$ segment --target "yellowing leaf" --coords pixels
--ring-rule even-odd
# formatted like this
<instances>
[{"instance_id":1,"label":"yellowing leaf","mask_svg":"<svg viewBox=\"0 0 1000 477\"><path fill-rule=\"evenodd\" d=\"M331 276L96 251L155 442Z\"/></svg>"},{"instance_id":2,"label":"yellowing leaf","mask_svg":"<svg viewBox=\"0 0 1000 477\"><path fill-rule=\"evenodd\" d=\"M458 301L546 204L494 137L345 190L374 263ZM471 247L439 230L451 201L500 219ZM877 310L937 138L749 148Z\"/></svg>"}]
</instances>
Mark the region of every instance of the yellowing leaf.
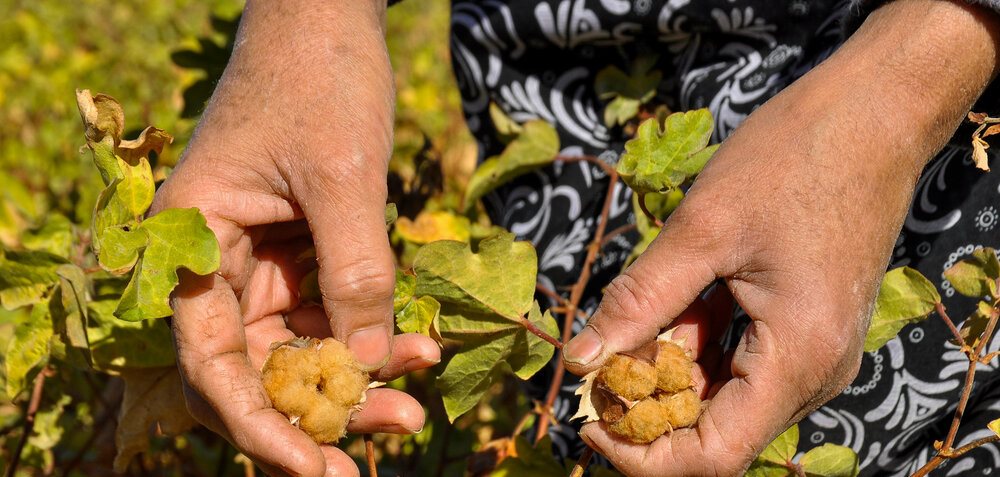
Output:
<instances>
[{"instance_id":1,"label":"yellowing leaf","mask_svg":"<svg viewBox=\"0 0 1000 477\"><path fill-rule=\"evenodd\" d=\"M61 257L69 257L72 249L74 239L73 234L73 226L65 216L57 213L53 213L46 217L45 222L40 228L26 232L21 238L21 244L25 250L46 252Z\"/></svg>"},{"instance_id":2,"label":"yellowing leaf","mask_svg":"<svg viewBox=\"0 0 1000 477\"><path fill-rule=\"evenodd\" d=\"M410 301L396 316L396 323L400 330L406 333L419 333L429 337L432 323L439 317L441 306L439 302L430 296L424 296Z\"/></svg>"},{"instance_id":3,"label":"yellowing leaf","mask_svg":"<svg viewBox=\"0 0 1000 477\"><path fill-rule=\"evenodd\" d=\"M22 252L6 251L0 248L0 305L9 310L41 302L49 288L57 283L59 279L56 271L59 266L66 263L66 259L43 251L26 251Z\"/></svg>"},{"instance_id":4,"label":"yellowing leaf","mask_svg":"<svg viewBox=\"0 0 1000 477\"><path fill-rule=\"evenodd\" d=\"M973 251L971 255L957 263L944 272L944 276L952 285L957 292L965 296L976 297L997 296L997 280L1000 276L1000 262L994 249L990 248L981 248Z\"/></svg>"},{"instance_id":5,"label":"yellowing leaf","mask_svg":"<svg viewBox=\"0 0 1000 477\"><path fill-rule=\"evenodd\" d=\"M95 369L113 374L128 370L135 370L143 368L158 368L172 366L175 362L175 354L172 335L169 325L163 320L149 320L133 322L118 319L113 314L117 306L117 300L113 299L88 302L88 335L91 355Z\"/></svg>"},{"instance_id":6,"label":"yellowing leaf","mask_svg":"<svg viewBox=\"0 0 1000 477\"><path fill-rule=\"evenodd\" d=\"M466 209L475 206L476 201L486 194L516 177L550 164L559 152L559 138L554 128L543 120L533 120L525 123L522 131L515 139L511 141L500 155L489 158L476 169L468 183L464 202Z\"/></svg>"},{"instance_id":7,"label":"yellowing leaf","mask_svg":"<svg viewBox=\"0 0 1000 477\"><path fill-rule=\"evenodd\" d=\"M395 273L395 283L393 299L394 314L401 312L412 300L416 285L416 279L414 275L408 274L401 270L397 269Z\"/></svg>"},{"instance_id":8,"label":"yellowing leaf","mask_svg":"<svg viewBox=\"0 0 1000 477\"><path fill-rule=\"evenodd\" d=\"M424 244L441 240L450 240L462 242L470 242L470 222L468 218L456 215L447 211L428 211L424 210L419 213L414 221L405 217L399 218L396 224L396 231L403 239L416 244Z\"/></svg>"},{"instance_id":9,"label":"yellowing leaf","mask_svg":"<svg viewBox=\"0 0 1000 477\"><path fill-rule=\"evenodd\" d=\"M118 425L115 436L117 452L113 463L115 472L123 473L135 454L146 451L149 447L149 429L156 425L160 434L172 436L185 432L197 424L187 411L181 385L181 378L175 366L157 369L125 372L121 374L125 382L124 395L119 414Z\"/></svg>"},{"instance_id":10,"label":"yellowing leaf","mask_svg":"<svg viewBox=\"0 0 1000 477\"><path fill-rule=\"evenodd\" d=\"M508 142L521 133L523 129L521 125L514 121L495 103L491 102L489 106L489 114L495 128L500 137L504 142Z\"/></svg>"},{"instance_id":11,"label":"yellowing leaf","mask_svg":"<svg viewBox=\"0 0 1000 477\"><path fill-rule=\"evenodd\" d=\"M789 465L796 454L799 438L799 431L797 423L773 440L753 462L746 473L746 477L782 477L796 475Z\"/></svg>"},{"instance_id":12,"label":"yellowing leaf","mask_svg":"<svg viewBox=\"0 0 1000 477\"><path fill-rule=\"evenodd\" d=\"M416 274L416 296L432 296L440 302L457 304L482 313L499 315L507 320L518 321L530 309L534 294L537 271L537 260L534 248L527 242L514 242L514 234L502 234L483 240L480 244L478 253L473 253L469 244L452 241L438 241L426 245L419 250L414 261L414 270Z\"/></svg>"},{"instance_id":13,"label":"yellowing leaf","mask_svg":"<svg viewBox=\"0 0 1000 477\"><path fill-rule=\"evenodd\" d=\"M864 349L868 352L877 350L894 337L905 325L919 321L925 318L935 309L935 305L940 301L940 296L933 284L916 270L909 267L901 267L890 271L883 278L875 305L871 326L868 331Z\"/></svg>"},{"instance_id":14,"label":"yellowing leaf","mask_svg":"<svg viewBox=\"0 0 1000 477\"><path fill-rule=\"evenodd\" d=\"M810 450L801 458L799 463L808 477L856 477L859 473L859 458L853 450L847 447L827 443L819 447Z\"/></svg>"},{"instance_id":15,"label":"yellowing leaf","mask_svg":"<svg viewBox=\"0 0 1000 477\"><path fill-rule=\"evenodd\" d=\"M989 422L987 426L989 430L993 431L997 436L1000 436L1000 419L996 419L990 422Z\"/></svg>"},{"instance_id":16,"label":"yellowing leaf","mask_svg":"<svg viewBox=\"0 0 1000 477\"><path fill-rule=\"evenodd\" d=\"M178 282L177 270L183 267L199 275L212 274L220 265L220 250L214 234L207 226L205 219L195 208L187 209L168 209L142 222L139 228L147 237L146 243L131 279L123 294L114 316L131 321L171 316L172 312L167 299Z\"/></svg>"},{"instance_id":17,"label":"yellowing leaf","mask_svg":"<svg viewBox=\"0 0 1000 477\"><path fill-rule=\"evenodd\" d=\"M25 387L29 375L41 367L47 360L49 356L49 344L53 334L53 330L48 302L36 304L32 309L27 322L18 323L14 330L14 338L9 342L6 352L5 364L6 376L6 393L12 401Z\"/></svg>"},{"instance_id":18,"label":"yellowing leaf","mask_svg":"<svg viewBox=\"0 0 1000 477\"><path fill-rule=\"evenodd\" d=\"M641 122L635 137L625 144L625 152L620 158L617 169L623 180L637 193L664 192L678 187L699 172L717 148L717 146L707 146L715 126L710 112L706 108L687 112L670 114L665 120L663 130L655 117Z\"/></svg>"},{"instance_id":19,"label":"yellowing leaf","mask_svg":"<svg viewBox=\"0 0 1000 477\"><path fill-rule=\"evenodd\" d=\"M959 331L965 343L974 348L978 345L981 338L990 320L993 310L992 305L984 301L980 301L977 306L976 310L963 322ZM960 343L953 339L951 342L957 345Z\"/></svg>"},{"instance_id":20,"label":"yellowing leaf","mask_svg":"<svg viewBox=\"0 0 1000 477\"><path fill-rule=\"evenodd\" d=\"M456 305L442 304L440 323L442 336L462 341L462 347L449 363L435 384L441 390L445 409L451 422L475 406L489 387L498 377L498 371L511 371L521 379L528 379L542 368L551 358L554 352L553 346L526 330L523 326L494 314L480 314ZM552 337L559 332L553 317L546 311L543 316L535 302L528 314L527 320Z\"/></svg>"},{"instance_id":21,"label":"yellowing leaf","mask_svg":"<svg viewBox=\"0 0 1000 477\"><path fill-rule=\"evenodd\" d=\"M636 115L640 105L647 102L655 96L657 88L662 79L662 72L652 70L656 62L656 57L639 57L630 67L630 72L626 73L615 66L610 66L601 70L595 77L595 90L601 99L611 100L606 106L604 114L605 125L610 126L623 124Z\"/></svg>"},{"instance_id":22,"label":"yellowing leaf","mask_svg":"<svg viewBox=\"0 0 1000 477\"><path fill-rule=\"evenodd\" d=\"M617 125L623 125L638 114L641 103L636 99L628 98L619 96L612 100L605 106L604 115L604 124L610 127Z\"/></svg>"}]
</instances>

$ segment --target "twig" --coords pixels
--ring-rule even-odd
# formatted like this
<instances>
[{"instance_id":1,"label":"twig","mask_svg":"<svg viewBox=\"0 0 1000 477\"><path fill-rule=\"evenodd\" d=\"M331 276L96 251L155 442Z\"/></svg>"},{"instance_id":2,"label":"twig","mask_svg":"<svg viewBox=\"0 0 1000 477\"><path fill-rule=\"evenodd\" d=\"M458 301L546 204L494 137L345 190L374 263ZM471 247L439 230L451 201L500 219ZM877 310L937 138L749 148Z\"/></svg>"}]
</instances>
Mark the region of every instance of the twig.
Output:
<instances>
[{"instance_id":1,"label":"twig","mask_svg":"<svg viewBox=\"0 0 1000 477\"><path fill-rule=\"evenodd\" d=\"M248 457L243 460L244 474L245 477L254 477L256 476L254 464Z\"/></svg>"},{"instance_id":2,"label":"twig","mask_svg":"<svg viewBox=\"0 0 1000 477\"><path fill-rule=\"evenodd\" d=\"M563 345L559 340L551 336L544 331L540 329L525 317L521 317L520 324L525 327L528 331L551 344L558 349L562 349Z\"/></svg>"},{"instance_id":3,"label":"twig","mask_svg":"<svg viewBox=\"0 0 1000 477\"><path fill-rule=\"evenodd\" d=\"M626 224L617 228L606 234L601 244L602 250L613 239L618 236L632 231L638 228L636 224Z\"/></svg>"},{"instance_id":4,"label":"twig","mask_svg":"<svg viewBox=\"0 0 1000 477\"><path fill-rule=\"evenodd\" d=\"M956 340L963 349L964 350L969 350L968 346L957 327L947 313L945 307L942 302L935 303L935 309L937 313L942 319L952 333Z\"/></svg>"},{"instance_id":5,"label":"twig","mask_svg":"<svg viewBox=\"0 0 1000 477\"><path fill-rule=\"evenodd\" d=\"M568 300L549 288L541 284L536 283L536 290L541 293L551 298L557 302L559 306L564 307L568 307L569 303ZM582 310L577 310L577 315L585 319L588 317Z\"/></svg>"},{"instance_id":6,"label":"twig","mask_svg":"<svg viewBox=\"0 0 1000 477\"><path fill-rule=\"evenodd\" d=\"M554 158L554 161L566 163L587 162L595 165L601 168L609 178L613 173L617 178L617 172L613 167L595 156L582 155L580 156L567 156L559 155Z\"/></svg>"},{"instance_id":7,"label":"twig","mask_svg":"<svg viewBox=\"0 0 1000 477\"><path fill-rule=\"evenodd\" d=\"M586 447L571 471L568 477L582 477L585 471L589 465L589 462L594 454L594 450L590 447Z\"/></svg>"},{"instance_id":8,"label":"twig","mask_svg":"<svg viewBox=\"0 0 1000 477\"><path fill-rule=\"evenodd\" d=\"M613 201L618 182L618 173L608 165L608 188L597 227L592 241L588 248L588 252L577 281L572 287L563 325L562 342L566 344L572 337L572 325L586 286L591 278L592 268L603 240L610 213L610 206ZM535 441L539 441L546 435L549 424L549 415L562 384L565 373L565 369L562 357L562 349L558 349L557 362L542 410L536 432Z\"/></svg>"},{"instance_id":9,"label":"twig","mask_svg":"<svg viewBox=\"0 0 1000 477\"><path fill-rule=\"evenodd\" d=\"M512 433L512 437L515 437L521 434L521 433L530 421L535 412L529 411L521 418L515 427Z\"/></svg>"},{"instance_id":10,"label":"twig","mask_svg":"<svg viewBox=\"0 0 1000 477\"><path fill-rule=\"evenodd\" d=\"M4 474L5 477L13 477L16 473L20 458L27 441L32 433L36 415L40 406L46 378L50 371L47 366L38 373L35 379L24 422L22 432L15 449L11 456L11 460Z\"/></svg>"},{"instance_id":11,"label":"twig","mask_svg":"<svg viewBox=\"0 0 1000 477\"><path fill-rule=\"evenodd\" d=\"M947 459L952 459L957 458L981 446L992 443L1000 442L1000 436L996 435L992 435L987 437L975 440L957 449L947 452L941 451L923 466L914 473L911 477L923 477L943 463Z\"/></svg>"},{"instance_id":12,"label":"twig","mask_svg":"<svg viewBox=\"0 0 1000 477\"><path fill-rule=\"evenodd\" d=\"M646 217L653 222L658 228L662 228L665 224L648 209L645 203L645 194L639 193L637 200L639 207Z\"/></svg>"},{"instance_id":13,"label":"twig","mask_svg":"<svg viewBox=\"0 0 1000 477\"><path fill-rule=\"evenodd\" d=\"M364 434L363 437L365 444L365 448L368 468L370 477L377 477L378 474L375 460L374 447L374 443L371 434Z\"/></svg>"}]
</instances>

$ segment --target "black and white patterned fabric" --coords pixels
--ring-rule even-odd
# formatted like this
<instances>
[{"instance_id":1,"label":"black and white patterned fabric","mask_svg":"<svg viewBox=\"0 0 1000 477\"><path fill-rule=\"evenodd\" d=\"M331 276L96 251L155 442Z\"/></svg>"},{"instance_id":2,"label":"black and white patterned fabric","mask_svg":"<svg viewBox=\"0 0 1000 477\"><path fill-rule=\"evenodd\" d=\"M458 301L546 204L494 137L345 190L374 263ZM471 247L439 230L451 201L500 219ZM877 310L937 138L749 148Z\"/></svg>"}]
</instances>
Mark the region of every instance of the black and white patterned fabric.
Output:
<instances>
[{"instance_id":1,"label":"black and white patterned fabric","mask_svg":"<svg viewBox=\"0 0 1000 477\"><path fill-rule=\"evenodd\" d=\"M663 77L656 100L677 111L708 107L716 119L715 141L722 141L756 108L831 54L846 38L844 26L859 10L858 2L826 0L453 0L451 51L468 125L479 144L480 160L503 150L487 110L493 101L516 121L541 118L557 127L564 155L594 155L614 164L622 150L625 138L620 128L607 128L602 121L603 105L594 92L595 73L612 64L626 71L636 57L654 55ZM906 328L882 350L866 354L858 379L838 397L801 422L801 452L828 442L848 446L860 455L863 475L908 475L933 456L932 442L946 435L967 364L940 320L932 319ZM892 266L908 265L917 268L941 287L947 308L956 319L970 314L975 301L956 295L941 272L980 246L1000 247L1000 173L984 174L971 165L967 131L962 129L954 142L926 167L895 249ZM601 170L585 163L557 164L519 179L483 199L494 221L535 244L539 252L539 281L554 290L564 290L577 279L609 184ZM995 363L982 367L959 438L959 445L989 434L984 424L1000 415L1000 382ZM610 244L596 264L582 307L593 313L601 297L600 291L620 270L637 236L621 235ZM551 428L555 451L562 456L575 456L583 446L568 418L575 413L575 380L568 378L554 407L561 425ZM1000 449L988 445L942 467L942 475L984 475L1000 471ZM618 182L610 214L609 230L633 220L629 189ZM551 378L551 367L535 377L529 386L541 399ZM994 340L989 349L1000 350L1000 340ZM995 86L984 98L997 98Z\"/></svg>"}]
</instances>

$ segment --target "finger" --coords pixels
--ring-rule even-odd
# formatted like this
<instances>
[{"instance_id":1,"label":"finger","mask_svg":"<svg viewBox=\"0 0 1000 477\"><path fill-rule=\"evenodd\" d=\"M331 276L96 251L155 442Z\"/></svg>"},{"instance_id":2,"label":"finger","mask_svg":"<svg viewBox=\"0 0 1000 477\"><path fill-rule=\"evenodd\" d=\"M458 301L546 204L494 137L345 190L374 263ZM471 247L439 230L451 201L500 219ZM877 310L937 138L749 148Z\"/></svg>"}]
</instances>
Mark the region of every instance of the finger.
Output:
<instances>
[{"instance_id":1,"label":"finger","mask_svg":"<svg viewBox=\"0 0 1000 477\"><path fill-rule=\"evenodd\" d=\"M391 352L392 320L392 296L395 282L394 263L385 229L384 210L386 191L384 170L377 174L376 160L368 161L360 153L358 158L332 158L336 164L320 167L306 174L300 183L293 184L293 192L298 198L313 234L319 267L319 283L334 336L347 344L366 369L377 369L386 363ZM361 161L353 167L352 161Z\"/></svg>"},{"instance_id":2,"label":"finger","mask_svg":"<svg viewBox=\"0 0 1000 477\"><path fill-rule=\"evenodd\" d=\"M699 360L710 336L711 328L709 310L704 301L698 299L675 319L668 330L670 340L681 343L681 347L688 352L693 360Z\"/></svg>"},{"instance_id":3,"label":"finger","mask_svg":"<svg viewBox=\"0 0 1000 477\"><path fill-rule=\"evenodd\" d=\"M362 405L362 409L354 414L348 427L348 432L359 433L379 433L383 432L399 434L412 434L420 432L424 426L425 418L423 407L412 397L400 391L382 388L367 390L365 401Z\"/></svg>"},{"instance_id":4,"label":"finger","mask_svg":"<svg viewBox=\"0 0 1000 477\"><path fill-rule=\"evenodd\" d=\"M805 345L801 337L773 329L763 322L755 320L748 328L734 356L732 367L734 378L724 383L706 407L694 429L686 429L658 439L649 446L636 446L612 436L603 428L591 426L581 431L587 440L594 443L610 461L630 475L664 475L664 469L668 469L668 475L738 475L771 440L830 396L823 390L824 382L833 381L832 388L839 389L841 378L824 372L832 358L841 359L835 345L827 351L825 345ZM807 356L810 360L787 360L788 356Z\"/></svg>"},{"instance_id":5,"label":"finger","mask_svg":"<svg viewBox=\"0 0 1000 477\"><path fill-rule=\"evenodd\" d=\"M217 275L197 276L187 274L175 292L173 321L179 366L191 389L205 400L218 417L220 425L228 431L234 445L255 462L295 475L321 476L325 471L325 464L319 448L307 435L290 425L285 417L273 409L261 383L259 372L252 366L247 354L247 346L244 336L239 304L229 284Z\"/></svg>"},{"instance_id":6,"label":"finger","mask_svg":"<svg viewBox=\"0 0 1000 477\"><path fill-rule=\"evenodd\" d=\"M330 327L330 323L326 313L321 306L315 306L309 305L296 308L286 314L285 317L287 328L297 336L321 339L332 337L332 331Z\"/></svg>"},{"instance_id":7,"label":"finger","mask_svg":"<svg viewBox=\"0 0 1000 477\"><path fill-rule=\"evenodd\" d=\"M247 353L252 367L257 370L261 370L273 343L284 342L295 338L294 334L288 330L281 315L274 314L258 320L246 326L245 330L247 346Z\"/></svg>"},{"instance_id":8,"label":"finger","mask_svg":"<svg viewBox=\"0 0 1000 477\"><path fill-rule=\"evenodd\" d=\"M266 244L253 248L253 262L245 287L240 295L240 302L245 324L251 324L255 321L269 315L285 312L292 309L298 305L300 284L304 276L316 267L312 260L301 260L300 255L311 246L311 241L304 239L297 239L278 244Z\"/></svg>"},{"instance_id":9,"label":"finger","mask_svg":"<svg viewBox=\"0 0 1000 477\"><path fill-rule=\"evenodd\" d=\"M717 264L711 260L714 255L701 244L712 241L690 233L696 226L671 217L660 234L643 254L627 269L608 285L599 307L584 329L562 349L567 370L581 375L594 370L612 354L633 349L651 341L660 331L692 304L704 288L716 278ZM680 208L675 215L682 213Z\"/></svg>"},{"instance_id":10,"label":"finger","mask_svg":"<svg viewBox=\"0 0 1000 477\"><path fill-rule=\"evenodd\" d=\"M335 447L325 445L320 447L326 462L327 467L325 477L360 477L360 471L352 458L343 451Z\"/></svg>"},{"instance_id":11,"label":"finger","mask_svg":"<svg viewBox=\"0 0 1000 477\"><path fill-rule=\"evenodd\" d=\"M374 379L387 382L398 378L403 375L420 369L424 369L437 364L441 361L441 349L433 339L417 333L405 333L394 337L393 341L391 358L387 364L381 368L373 375Z\"/></svg>"}]
</instances>

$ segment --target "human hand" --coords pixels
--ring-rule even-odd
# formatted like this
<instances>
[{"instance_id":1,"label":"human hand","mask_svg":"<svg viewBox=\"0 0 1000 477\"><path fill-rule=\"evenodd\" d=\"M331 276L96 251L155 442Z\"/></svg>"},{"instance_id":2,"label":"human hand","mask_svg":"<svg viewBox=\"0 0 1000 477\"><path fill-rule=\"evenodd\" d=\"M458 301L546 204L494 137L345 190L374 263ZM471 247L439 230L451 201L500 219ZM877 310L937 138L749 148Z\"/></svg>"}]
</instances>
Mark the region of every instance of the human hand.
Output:
<instances>
[{"instance_id":1,"label":"human hand","mask_svg":"<svg viewBox=\"0 0 1000 477\"><path fill-rule=\"evenodd\" d=\"M695 428L678 430L643 447L615 438L599 423L585 425L581 436L622 471L633 476L696 475L738 475L775 436L843 389L857 372L873 301L922 165L944 142L996 71L997 40L987 27L997 23L960 2L897 1L879 9L836 55L755 112L719 150L649 249L608 287L600 307L583 332L563 348L568 370L580 374L594 370L612 354L642 346L668 325L685 322L687 345L697 361L695 383L708 402ZM734 296L753 321L733 355L722 357L706 343L722 327L708 319L691 329L690 319L677 318L716 278L723 278Z\"/></svg>"},{"instance_id":2,"label":"human hand","mask_svg":"<svg viewBox=\"0 0 1000 477\"><path fill-rule=\"evenodd\" d=\"M440 361L439 349L433 341L420 335L393 336L392 307L394 267L384 223L387 162L392 148L393 81L381 31L382 11L364 2L249 2L246 8L232 59L181 162L157 194L153 211L174 207L199 207L219 241L223 257L219 273L207 277L184 275L172 301L177 354L189 410L198 421L222 435L270 475L358 475L358 469L346 454L332 446L319 446L272 407L262 385L259 371L271 343L301 335L323 338L331 335L347 343L376 380L387 380ZM411 433L421 430L425 419L422 406L404 393L387 389L369 390L364 408L354 415L348 431ZM323 307L299 307L299 281L318 265ZM299 258L315 245L316 261Z\"/></svg>"}]
</instances>

